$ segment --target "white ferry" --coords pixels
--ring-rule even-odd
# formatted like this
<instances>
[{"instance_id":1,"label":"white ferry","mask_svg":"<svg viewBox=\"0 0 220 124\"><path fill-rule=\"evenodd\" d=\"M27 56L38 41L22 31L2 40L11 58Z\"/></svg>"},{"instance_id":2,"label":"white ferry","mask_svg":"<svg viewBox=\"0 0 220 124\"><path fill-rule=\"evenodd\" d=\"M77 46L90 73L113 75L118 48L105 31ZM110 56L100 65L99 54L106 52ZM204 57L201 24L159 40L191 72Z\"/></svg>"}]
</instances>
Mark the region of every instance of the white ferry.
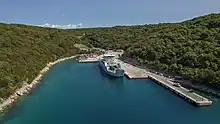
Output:
<instances>
[{"instance_id":1,"label":"white ferry","mask_svg":"<svg viewBox=\"0 0 220 124\"><path fill-rule=\"evenodd\" d=\"M124 75L124 71L121 67L119 63L115 61L114 57L116 56L108 54L107 54L105 55L104 55L102 59L101 59L99 63L100 63L101 68L108 74L111 76L116 77L123 77Z\"/></svg>"}]
</instances>

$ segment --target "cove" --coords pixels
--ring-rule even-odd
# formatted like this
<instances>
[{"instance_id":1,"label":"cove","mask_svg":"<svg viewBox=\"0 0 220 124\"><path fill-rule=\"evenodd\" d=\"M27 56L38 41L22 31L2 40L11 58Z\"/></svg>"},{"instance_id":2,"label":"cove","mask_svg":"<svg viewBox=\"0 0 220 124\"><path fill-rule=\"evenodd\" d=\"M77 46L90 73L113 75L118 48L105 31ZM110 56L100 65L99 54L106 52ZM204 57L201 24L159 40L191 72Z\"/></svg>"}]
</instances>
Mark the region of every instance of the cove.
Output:
<instances>
[{"instance_id":1,"label":"cove","mask_svg":"<svg viewBox=\"0 0 220 124\"><path fill-rule=\"evenodd\" d=\"M142 123L151 124L198 124L220 124L220 101L214 100L213 106L198 108L186 102L174 94L150 80L139 79L137 80L130 80L125 77L123 78L114 78L109 76L103 72L97 63L78 63L73 60L68 60L54 66L44 77L36 88L28 96L24 96L5 116L1 117L1 123L8 124L114 124L144 124Z\"/></svg>"}]
</instances>

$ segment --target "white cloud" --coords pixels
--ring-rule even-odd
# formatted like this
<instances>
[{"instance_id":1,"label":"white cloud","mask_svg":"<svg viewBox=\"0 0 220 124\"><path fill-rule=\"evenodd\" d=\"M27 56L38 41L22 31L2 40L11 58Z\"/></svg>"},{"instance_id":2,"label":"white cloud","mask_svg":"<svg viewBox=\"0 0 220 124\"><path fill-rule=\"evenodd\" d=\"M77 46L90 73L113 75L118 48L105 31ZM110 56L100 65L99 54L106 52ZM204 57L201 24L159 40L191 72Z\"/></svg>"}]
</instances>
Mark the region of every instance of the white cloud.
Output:
<instances>
[{"instance_id":1,"label":"white cloud","mask_svg":"<svg viewBox=\"0 0 220 124\"><path fill-rule=\"evenodd\" d=\"M83 24L82 23L76 24L71 24L63 25L59 25L46 23L41 25L37 25L35 26L46 27L52 28L65 29L70 29L79 28L83 27Z\"/></svg>"}]
</instances>

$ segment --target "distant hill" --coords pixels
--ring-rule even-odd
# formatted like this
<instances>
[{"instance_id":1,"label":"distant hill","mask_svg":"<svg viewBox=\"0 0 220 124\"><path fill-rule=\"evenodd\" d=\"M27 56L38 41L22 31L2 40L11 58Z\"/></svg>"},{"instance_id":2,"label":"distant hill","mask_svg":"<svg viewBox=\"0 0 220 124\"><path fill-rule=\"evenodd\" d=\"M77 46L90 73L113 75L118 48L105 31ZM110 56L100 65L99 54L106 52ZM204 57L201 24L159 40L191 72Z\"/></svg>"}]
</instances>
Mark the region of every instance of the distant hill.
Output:
<instances>
[{"instance_id":1,"label":"distant hill","mask_svg":"<svg viewBox=\"0 0 220 124\"><path fill-rule=\"evenodd\" d=\"M49 61L53 61L61 57L73 55L82 52L73 45L76 43L81 43L89 46L93 46L108 49L124 49L125 53L124 57L135 59L141 64L150 65L163 70L177 73L183 76L198 82L218 87L220 86L220 14L211 14L199 17L179 23L171 23L155 24L131 26L117 26L110 28L99 28L66 30L45 28L24 25L16 24L0 24L0 97L4 98L11 94L14 90L22 85L23 81L28 81L29 83Z\"/></svg>"}]
</instances>

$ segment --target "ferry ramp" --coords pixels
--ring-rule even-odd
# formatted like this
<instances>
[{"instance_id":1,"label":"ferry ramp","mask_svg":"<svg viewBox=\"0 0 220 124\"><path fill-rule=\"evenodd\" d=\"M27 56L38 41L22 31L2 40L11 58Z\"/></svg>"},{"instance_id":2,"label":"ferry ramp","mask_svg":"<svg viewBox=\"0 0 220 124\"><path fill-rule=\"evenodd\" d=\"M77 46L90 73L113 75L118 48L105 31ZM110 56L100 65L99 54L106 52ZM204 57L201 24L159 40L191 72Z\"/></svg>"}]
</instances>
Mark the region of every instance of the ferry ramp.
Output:
<instances>
[{"instance_id":1,"label":"ferry ramp","mask_svg":"<svg viewBox=\"0 0 220 124\"><path fill-rule=\"evenodd\" d=\"M120 63L121 67L125 72L125 75L130 79L135 79L148 78L148 76L145 72L145 70L134 66L127 63L124 63L123 61L116 59L116 61Z\"/></svg>"}]
</instances>

